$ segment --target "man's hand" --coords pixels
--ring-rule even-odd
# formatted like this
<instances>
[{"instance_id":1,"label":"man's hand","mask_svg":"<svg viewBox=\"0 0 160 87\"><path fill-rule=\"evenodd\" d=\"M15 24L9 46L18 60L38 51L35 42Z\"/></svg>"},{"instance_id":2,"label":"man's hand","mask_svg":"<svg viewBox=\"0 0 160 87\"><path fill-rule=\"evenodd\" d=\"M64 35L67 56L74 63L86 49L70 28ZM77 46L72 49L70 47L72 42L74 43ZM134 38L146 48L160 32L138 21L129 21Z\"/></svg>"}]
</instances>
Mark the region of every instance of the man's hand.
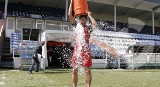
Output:
<instances>
[{"instance_id":1,"label":"man's hand","mask_svg":"<svg viewBox=\"0 0 160 87\"><path fill-rule=\"evenodd\" d=\"M91 16L92 13L90 11L86 11L89 17L90 16Z\"/></svg>"},{"instance_id":2,"label":"man's hand","mask_svg":"<svg viewBox=\"0 0 160 87\"><path fill-rule=\"evenodd\" d=\"M93 17L90 15L93 14L89 11L86 11L86 13L87 13L89 18L91 21L93 29L96 29L97 23Z\"/></svg>"},{"instance_id":3,"label":"man's hand","mask_svg":"<svg viewBox=\"0 0 160 87\"><path fill-rule=\"evenodd\" d=\"M73 4L73 0L71 0L70 4Z\"/></svg>"}]
</instances>

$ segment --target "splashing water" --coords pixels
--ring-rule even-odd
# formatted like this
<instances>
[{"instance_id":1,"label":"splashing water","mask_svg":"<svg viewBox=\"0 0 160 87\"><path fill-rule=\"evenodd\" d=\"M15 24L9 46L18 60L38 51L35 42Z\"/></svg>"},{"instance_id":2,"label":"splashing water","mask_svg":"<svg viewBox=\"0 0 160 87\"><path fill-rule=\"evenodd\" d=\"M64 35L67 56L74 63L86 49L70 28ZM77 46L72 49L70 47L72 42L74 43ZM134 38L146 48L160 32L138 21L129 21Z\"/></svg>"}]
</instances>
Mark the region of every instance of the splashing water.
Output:
<instances>
[{"instance_id":1,"label":"splashing water","mask_svg":"<svg viewBox=\"0 0 160 87\"><path fill-rule=\"evenodd\" d=\"M79 71L80 74L84 73L83 64L84 61L82 60L82 56L81 53L83 48L83 50L88 49L84 46L86 45L85 36L84 30L81 24L79 22L77 25L77 28L75 28L74 35L77 35L77 38L75 39L77 39L75 43L78 45L76 56L76 61L77 65L75 66Z\"/></svg>"},{"instance_id":2,"label":"splashing water","mask_svg":"<svg viewBox=\"0 0 160 87\"><path fill-rule=\"evenodd\" d=\"M82 63L83 65L84 60L82 60L82 58L81 51L87 49L85 45L86 45L85 35L84 30L80 23L78 23L73 33L74 33L75 36L76 34L77 39L76 37L76 42L75 42L78 47L75 55L76 57L76 61L77 65L75 67L79 70L79 74L83 74L84 73L84 69ZM117 39L113 40L111 44L110 42L112 41L109 40L112 40L112 38L114 39L114 37L105 37L101 37L101 35L102 35L106 36L106 32L108 34L105 30L105 32L101 30L99 28L95 29L94 30L90 36L92 40L92 38L99 40L98 41L104 42L114 48L119 52L123 52L121 50L117 50L120 49L121 48L116 49L116 48L120 46L115 45L116 43L119 44L122 42L117 43L119 42L115 42L116 40ZM72 52L67 52L67 55L66 53L62 54L63 56L62 58L64 59L66 63L68 63L69 66L70 64L70 59L67 59L71 57L72 56L68 56L69 54L69 53L71 54ZM106 51L104 51L104 54L106 54L109 56L110 54L111 53L107 54ZM64 51L68 51L69 49L66 48ZM99 50L99 48L95 48L95 50ZM92 52L92 55L96 54L98 53L94 53L94 54ZM65 62L64 65L62 62L63 67L65 66ZM105 57L107 56L103 57L103 58L107 58ZM100 56L102 56L101 54ZM103 48L102 49L103 51Z\"/></svg>"},{"instance_id":3,"label":"splashing water","mask_svg":"<svg viewBox=\"0 0 160 87\"><path fill-rule=\"evenodd\" d=\"M89 48L86 46L86 43L84 30L81 24L79 23L78 23L76 28L75 28L74 32L73 32L75 37L76 37L75 43L76 47L77 45L76 54L73 55L75 55L76 65L74 67L78 69L80 75L81 75L84 73L83 62L84 64L85 60L84 61L81 54L83 49L83 51ZM66 46L66 48L64 47L62 51L62 57L61 57L58 59L61 60L61 58L63 58L64 61L62 62L62 66L65 67L66 62L68 66L69 65L71 64L69 57L70 58L73 56L71 55L72 53L71 49L67 48L70 46Z\"/></svg>"}]
</instances>

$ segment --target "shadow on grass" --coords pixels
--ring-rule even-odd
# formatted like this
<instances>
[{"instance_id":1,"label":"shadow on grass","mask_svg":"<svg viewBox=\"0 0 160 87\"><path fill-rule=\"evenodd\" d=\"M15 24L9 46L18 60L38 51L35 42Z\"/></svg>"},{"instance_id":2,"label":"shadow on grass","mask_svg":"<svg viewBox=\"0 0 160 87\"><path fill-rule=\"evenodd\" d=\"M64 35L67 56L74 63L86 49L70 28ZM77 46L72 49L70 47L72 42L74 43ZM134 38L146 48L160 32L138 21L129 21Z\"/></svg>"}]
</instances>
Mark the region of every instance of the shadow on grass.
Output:
<instances>
[{"instance_id":1,"label":"shadow on grass","mask_svg":"<svg viewBox=\"0 0 160 87\"><path fill-rule=\"evenodd\" d=\"M59 74L62 73L60 74L66 73L70 73L71 71L71 69L46 69L44 72L44 74Z\"/></svg>"},{"instance_id":2,"label":"shadow on grass","mask_svg":"<svg viewBox=\"0 0 160 87\"><path fill-rule=\"evenodd\" d=\"M135 70L124 70L124 72L160 72L160 70L156 69L139 69Z\"/></svg>"},{"instance_id":3,"label":"shadow on grass","mask_svg":"<svg viewBox=\"0 0 160 87\"><path fill-rule=\"evenodd\" d=\"M42 74L60 74L69 73L71 72L45 72Z\"/></svg>"},{"instance_id":4,"label":"shadow on grass","mask_svg":"<svg viewBox=\"0 0 160 87\"><path fill-rule=\"evenodd\" d=\"M14 70L16 69L0 69L0 71L9 71Z\"/></svg>"}]
</instances>

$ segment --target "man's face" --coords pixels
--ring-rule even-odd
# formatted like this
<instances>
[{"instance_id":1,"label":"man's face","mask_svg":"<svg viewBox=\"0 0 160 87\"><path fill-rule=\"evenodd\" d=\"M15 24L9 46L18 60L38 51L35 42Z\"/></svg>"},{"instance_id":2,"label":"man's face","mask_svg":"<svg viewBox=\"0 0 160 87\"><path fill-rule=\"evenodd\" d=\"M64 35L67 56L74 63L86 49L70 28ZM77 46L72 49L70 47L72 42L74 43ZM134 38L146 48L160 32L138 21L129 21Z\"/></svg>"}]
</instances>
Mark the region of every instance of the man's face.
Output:
<instances>
[{"instance_id":1,"label":"man's face","mask_svg":"<svg viewBox=\"0 0 160 87\"><path fill-rule=\"evenodd\" d=\"M41 42L42 47L45 43L44 40L43 42Z\"/></svg>"},{"instance_id":2,"label":"man's face","mask_svg":"<svg viewBox=\"0 0 160 87\"><path fill-rule=\"evenodd\" d=\"M87 20L86 17L82 17L80 18L80 22L82 25L86 25Z\"/></svg>"}]
</instances>

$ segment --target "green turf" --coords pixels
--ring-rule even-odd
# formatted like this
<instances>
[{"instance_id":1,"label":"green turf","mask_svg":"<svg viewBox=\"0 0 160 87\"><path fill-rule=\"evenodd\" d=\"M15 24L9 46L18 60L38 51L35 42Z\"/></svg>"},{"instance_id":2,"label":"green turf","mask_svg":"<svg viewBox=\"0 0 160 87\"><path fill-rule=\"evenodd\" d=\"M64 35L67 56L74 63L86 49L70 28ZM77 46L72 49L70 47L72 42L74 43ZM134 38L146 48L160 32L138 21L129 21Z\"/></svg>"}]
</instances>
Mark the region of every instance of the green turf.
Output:
<instances>
[{"instance_id":1,"label":"green turf","mask_svg":"<svg viewBox=\"0 0 160 87\"><path fill-rule=\"evenodd\" d=\"M28 72L26 71L20 71L2 70L0 72L0 87L72 87L71 74L71 70L69 69L47 69L47 70L32 74L28 74ZM92 69L93 80L92 83L92 87L160 87L160 70L116 70L98 69ZM85 87L85 74L81 74L83 75L79 75L79 78L78 87Z\"/></svg>"}]
</instances>

